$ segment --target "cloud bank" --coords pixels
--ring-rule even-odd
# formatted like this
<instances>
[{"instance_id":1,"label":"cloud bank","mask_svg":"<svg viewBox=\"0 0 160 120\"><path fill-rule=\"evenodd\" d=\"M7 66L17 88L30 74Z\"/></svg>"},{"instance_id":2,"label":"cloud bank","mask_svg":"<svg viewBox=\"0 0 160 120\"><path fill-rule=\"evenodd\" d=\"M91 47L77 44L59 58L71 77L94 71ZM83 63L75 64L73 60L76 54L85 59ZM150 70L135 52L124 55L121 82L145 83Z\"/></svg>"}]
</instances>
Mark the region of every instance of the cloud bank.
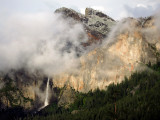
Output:
<instances>
[{"instance_id":1,"label":"cloud bank","mask_svg":"<svg viewBox=\"0 0 160 120\"><path fill-rule=\"evenodd\" d=\"M15 14L8 17L3 21L1 22L2 27L0 29L0 71L6 72L11 69L19 69L23 68L27 69L32 72L37 70L41 71L47 75L51 75L70 70L77 67L79 65L79 61L77 56L76 49L78 47L82 50L80 47L81 43L86 41L87 37L83 28L81 24L73 24L72 19L64 20L61 16L57 14L45 13L38 13L34 14Z\"/></svg>"}]
</instances>

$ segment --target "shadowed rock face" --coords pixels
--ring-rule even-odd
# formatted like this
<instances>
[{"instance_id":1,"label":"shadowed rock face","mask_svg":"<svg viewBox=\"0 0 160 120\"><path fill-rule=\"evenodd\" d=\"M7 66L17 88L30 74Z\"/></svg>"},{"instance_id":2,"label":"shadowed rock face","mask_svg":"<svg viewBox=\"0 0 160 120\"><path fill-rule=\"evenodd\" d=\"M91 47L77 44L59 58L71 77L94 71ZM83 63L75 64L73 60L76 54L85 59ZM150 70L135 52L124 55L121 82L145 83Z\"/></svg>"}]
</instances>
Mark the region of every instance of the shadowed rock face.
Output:
<instances>
[{"instance_id":1,"label":"shadowed rock face","mask_svg":"<svg viewBox=\"0 0 160 120\"><path fill-rule=\"evenodd\" d=\"M27 109L36 109L42 107L44 103L45 99L46 90L47 80L48 78L43 74L39 72L33 73L31 73L23 69L20 70L16 71L15 70L11 70L6 74L0 74L0 82L1 82L5 83L6 87L8 85L7 83L6 85L7 81L12 80L12 86L19 89L22 93L24 97L29 98L34 101L30 102L23 102L23 100L21 100L21 104L20 105ZM57 97L55 93L54 94L55 90L53 89L52 88L49 92L50 97L49 101L52 102L56 101L57 99ZM2 107L10 106L9 102L8 101L4 95L2 99L0 99L0 103L5 104L1 106L0 105L0 109ZM50 82L49 85L50 89L52 86L52 82ZM15 93L11 94L14 96L17 94ZM17 99L22 99L21 97Z\"/></svg>"},{"instance_id":2,"label":"shadowed rock face","mask_svg":"<svg viewBox=\"0 0 160 120\"><path fill-rule=\"evenodd\" d=\"M18 71L12 70L8 73L6 74L0 75L1 81L6 82L9 80L12 80L12 85L16 87L20 90L21 90L23 94L27 99L28 97L33 100L34 100L38 99L36 98L36 94L34 88L35 90L35 86L39 86L40 88L39 82L43 80L44 78L43 76L37 73L33 74L31 74L28 72L22 69ZM30 102L26 103L22 103L21 105L22 105L26 108L30 108L32 106ZM7 106L10 106L7 102L6 98L5 101L2 102L9 105Z\"/></svg>"}]
</instances>

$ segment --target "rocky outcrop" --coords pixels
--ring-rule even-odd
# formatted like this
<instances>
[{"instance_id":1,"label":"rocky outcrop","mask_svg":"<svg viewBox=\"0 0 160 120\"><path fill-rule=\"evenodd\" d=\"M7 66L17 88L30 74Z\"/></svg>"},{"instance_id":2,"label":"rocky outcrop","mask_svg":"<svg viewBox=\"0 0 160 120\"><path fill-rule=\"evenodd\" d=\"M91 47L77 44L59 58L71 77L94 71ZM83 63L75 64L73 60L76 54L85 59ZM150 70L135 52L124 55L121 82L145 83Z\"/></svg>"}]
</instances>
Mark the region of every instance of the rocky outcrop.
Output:
<instances>
[{"instance_id":1,"label":"rocky outcrop","mask_svg":"<svg viewBox=\"0 0 160 120\"><path fill-rule=\"evenodd\" d=\"M106 37L113 25L116 23L114 19L113 19L101 12L96 10L94 10L91 8L86 8L85 13L85 15L79 13L71 9L69 9L64 7L59 9L58 9L54 12L56 13L60 13L65 17L73 19L76 24L77 22L83 24L84 27L88 35L89 39L87 43L83 43L84 46L87 46L92 44L93 43L97 43L98 41L102 41L102 39ZM72 23L73 25L73 22Z\"/></svg>"},{"instance_id":2,"label":"rocky outcrop","mask_svg":"<svg viewBox=\"0 0 160 120\"><path fill-rule=\"evenodd\" d=\"M88 92L89 90L93 90L97 88L104 89L110 84L113 83L117 83L121 82L124 78L126 76L130 76L132 72L136 71L140 71L146 69L146 64L150 63L153 64L157 63L159 60L159 53L157 50L158 48L151 42L153 41L146 40L146 36L149 34L143 31L146 29L146 28L151 30L149 31L153 31L157 32L155 27L153 26L149 26L153 20L147 19L146 20L142 28L142 21L140 20L135 19L131 18L127 18L119 25L118 31L114 31L116 32L115 36L112 36L112 40L111 41L109 40L106 42L100 47L96 48L80 58L81 62L81 66L79 69L78 73L74 74L70 74L66 73L60 75L54 76L54 80L53 81L55 86L62 87L66 84L68 84L76 90L84 92ZM149 40L155 39L155 36L151 36ZM121 31L119 31L120 28L124 27L127 26Z\"/></svg>"},{"instance_id":3,"label":"rocky outcrop","mask_svg":"<svg viewBox=\"0 0 160 120\"><path fill-rule=\"evenodd\" d=\"M10 79L11 83L10 81L11 86L12 86L16 89L20 90L20 93L12 93L12 89L11 91L10 88L5 89L1 88L0 95L0 96L4 96L2 97L4 98L0 99L0 104L1 102L0 108L4 106L4 109L7 105L9 107L11 106L9 102L8 101L8 97L6 97L6 94L2 95L1 94L4 90L5 93L6 91L7 90L9 94L10 94L16 98L18 98L18 101L21 103L17 103L21 106L22 106L27 109L37 109L43 106L45 100L46 92L47 79L48 79L45 75L39 72L33 73L28 72L27 70L21 69L17 71L13 70L12 70L6 74L0 74L0 82L3 82L4 84L4 86L8 86L8 82ZM51 89L50 92L50 97L49 102L53 102L57 100L55 99L58 99L55 92L57 90ZM24 102L24 98L22 98L22 96L31 100L32 101ZM50 87L52 87L52 83L50 81ZM22 95L20 96L14 96L21 94L22 92Z\"/></svg>"},{"instance_id":4,"label":"rocky outcrop","mask_svg":"<svg viewBox=\"0 0 160 120\"><path fill-rule=\"evenodd\" d=\"M24 103L21 101L21 105L25 107L25 108L29 108L33 107L34 102L37 100L36 92L35 91L35 86L40 87L40 81L44 79L41 75L37 73L38 74L32 74L26 71L21 69L21 70L18 71L12 70L6 74L4 74L0 76L1 78L1 82L8 83L6 82L10 80L12 81L9 83L13 85L10 85L16 88L17 88L23 93L24 97L29 98L33 100L33 103L30 102ZM10 106L10 104L8 102L6 98L5 97L5 101L0 101L1 102L7 104L5 103L9 104L6 106ZM9 84L5 84L7 85ZM21 99L20 97L19 99Z\"/></svg>"},{"instance_id":5,"label":"rocky outcrop","mask_svg":"<svg viewBox=\"0 0 160 120\"><path fill-rule=\"evenodd\" d=\"M91 8L86 8L85 13L85 17L89 18L88 19L87 23L86 21L85 24L87 27L90 27L88 28L94 31L101 32L99 33L103 34L104 37L106 37L106 36L111 29L115 23L115 20L101 12L93 9Z\"/></svg>"},{"instance_id":6,"label":"rocky outcrop","mask_svg":"<svg viewBox=\"0 0 160 120\"><path fill-rule=\"evenodd\" d=\"M72 104L76 98L75 93L75 91L68 85L66 86L65 86L61 92L60 96L59 97L58 106L65 106L65 108L68 108L70 104Z\"/></svg>"}]
</instances>

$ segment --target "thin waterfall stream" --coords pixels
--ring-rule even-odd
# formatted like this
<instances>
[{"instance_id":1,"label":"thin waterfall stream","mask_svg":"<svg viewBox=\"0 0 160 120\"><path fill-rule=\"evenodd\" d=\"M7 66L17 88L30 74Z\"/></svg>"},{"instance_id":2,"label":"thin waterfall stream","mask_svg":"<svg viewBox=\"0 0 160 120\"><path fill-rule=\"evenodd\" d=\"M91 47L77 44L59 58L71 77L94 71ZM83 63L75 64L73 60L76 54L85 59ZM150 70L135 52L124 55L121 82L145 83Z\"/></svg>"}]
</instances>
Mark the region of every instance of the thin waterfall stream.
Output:
<instances>
[{"instance_id":1,"label":"thin waterfall stream","mask_svg":"<svg viewBox=\"0 0 160 120\"><path fill-rule=\"evenodd\" d=\"M37 110L39 111L48 105L49 103L48 98L49 100L49 82L50 80L48 76L48 78L46 88L46 94L45 98L44 105Z\"/></svg>"},{"instance_id":2,"label":"thin waterfall stream","mask_svg":"<svg viewBox=\"0 0 160 120\"><path fill-rule=\"evenodd\" d=\"M44 107L48 105L49 103L48 104L49 91L49 78L48 78L46 90L46 95L44 105Z\"/></svg>"}]
</instances>

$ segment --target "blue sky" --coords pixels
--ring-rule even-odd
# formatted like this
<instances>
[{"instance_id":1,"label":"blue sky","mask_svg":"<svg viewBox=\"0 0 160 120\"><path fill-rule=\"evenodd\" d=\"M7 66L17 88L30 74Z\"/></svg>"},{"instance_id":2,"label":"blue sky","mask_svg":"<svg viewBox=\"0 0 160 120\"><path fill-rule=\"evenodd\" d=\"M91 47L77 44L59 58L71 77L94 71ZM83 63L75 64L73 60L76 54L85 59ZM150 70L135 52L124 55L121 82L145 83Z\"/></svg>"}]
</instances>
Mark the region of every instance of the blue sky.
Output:
<instances>
[{"instance_id":1,"label":"blue sky","mask_svg":"<svg viewBox=\"0 0 160 120\"><path fill-rule=\"evenodd\" d=\"M119 19L130 16L133 17L143 17L148 16L156 12L160 7L160 0L78 0L80 1L76 0L0 0L0 12L1 16L4 15L22 13L26 13L31 14L29 13L46 12L54 12L55 9L62 7L66 7L71 8L82 13L84 13L85 8L87 7L91 7L95 9L97 9L104 12L105 13L115 19Z\"/></svg>"}]
</instances>

